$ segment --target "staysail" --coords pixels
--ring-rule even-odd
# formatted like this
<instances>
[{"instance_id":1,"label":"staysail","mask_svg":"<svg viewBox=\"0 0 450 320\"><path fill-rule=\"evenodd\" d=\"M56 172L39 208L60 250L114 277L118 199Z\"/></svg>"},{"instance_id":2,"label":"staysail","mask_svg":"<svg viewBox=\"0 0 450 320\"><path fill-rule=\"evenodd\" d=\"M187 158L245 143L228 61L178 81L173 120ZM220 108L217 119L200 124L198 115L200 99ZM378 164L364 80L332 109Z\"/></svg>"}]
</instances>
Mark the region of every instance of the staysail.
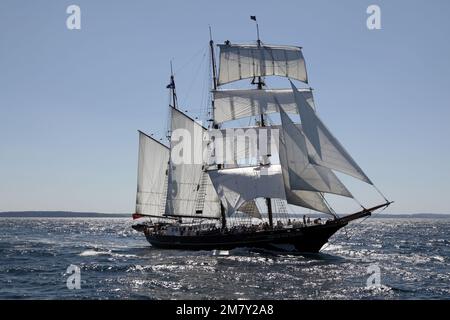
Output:
<instances>
[{"instance_id":1,"label":"staysail","mask_svg":"<svg viewBox=\"0 0 450 320\"><path fill-rule=\"evenodd\" d=\"M138 171L137 187L136 206L136 213L144 215L163 216L166 196L168 163L169 159L169 148L139 130L139 148Z\"/></svg>"},{"instance_id":2,"label":"staysail","mask_svg":"<svg viewBox=\"0 0 450 320\"><path fill-rule=\"evenodd\" d=\"M290 46L259 45L255 44L233 44L228 43L218 45L220 49L220 62L218 86L231 82L243 79L261 76L269 76L274 75L287 77L307 83L307 73L304 58L300 47Z\"/></svg>"},{"instance_id":3,"label":"staysail","mask_svg":"<svg viewBox=\"0 0 450 320\"><path fill-rule=\"evenodd\" d=\"M295 190L291 190L288 185L285 185L286 193L286 199L289 204L311 209L320 212L328 214L332 214L329 208L326 204L323 197L320 193L316 192Z\"/></svg>"},{"instance_id":4,"label":"staysail","mask_svg":"<svg viewBox=\"0 0 450 320\"><path fill-rule=\"evenodd\" d=\"M248 215L249 216L260 219L262 218L261 213L260 213L256 203L255 200L250 200L252 201L246 202L238 208L239 211L244 213Z\"/></svg>"},{"instance_id":5,"label":"staysail","mask_svg":"<svg viewBox=\"0 0 450 320\"><path fill-rule=\"evenodd\" d=\"M305 136L284 111L280 108L280 114L282 122L279 147L279 152L280 162L283 168L287 170L289 181L290 190L313 191L331 193L349 197L353 197L347 189L339 180L331 170L327 168L318 166L311 163L310 164Z\"/></svg>"},{"instance_id":6,"label":"staysail","mask_svg":"<svg viewBox=\"0 0 450 320\"><path fill-rule=\"evenodd\" d=\"M293 90L297 106L301 119L303 131L313 146L319 157L316 161L318 165L339 171L352 176L367 183L372 184L370 180L350 155L327 128L314 111L312 107L301 93L297 91L295 86L291 80L291 85Z\"/></svg>"}]
</instances>

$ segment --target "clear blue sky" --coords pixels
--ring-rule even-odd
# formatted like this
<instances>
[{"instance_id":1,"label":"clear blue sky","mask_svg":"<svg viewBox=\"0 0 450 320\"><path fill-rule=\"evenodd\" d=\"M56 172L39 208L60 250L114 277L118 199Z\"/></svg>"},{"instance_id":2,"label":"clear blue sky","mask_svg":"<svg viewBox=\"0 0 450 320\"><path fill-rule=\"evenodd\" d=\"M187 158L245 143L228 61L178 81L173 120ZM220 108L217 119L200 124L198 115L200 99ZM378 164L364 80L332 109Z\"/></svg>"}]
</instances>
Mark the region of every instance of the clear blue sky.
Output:
<instances>
[{"instance_id":1,"label":"clear blue sky","mask_svg":"<svg viewBox=\"0 0 450 320\"><path fill-rule=\"evenodd\" d=\"M137 159L137 128L160 135L165 129L168 97L165 86L168 82L170 58L174 58L180 102L184 109L199 110L204 106L206 64L199 68L208 42L208 25L212 26L215 39L219 42L229 39L235 42L255 40L255 29L248 15L256 15L261 25L261 36L265 43L303 45L311 84L315 89L316 102L321 117L380 189L397 203L388 210L396 213L419 212L449 213L450 177L450 1L322 1L211 1L99 1L42 1L1 0L0 5L0 210L58 210L120 212L131 212L134 207ZM80 5L82 12L82 30L70 32L66 27L66 7L71 4ZM366 7L377 3L382 9L382 30L369 31L366 27Z\"/></svg>"}]
</instances>

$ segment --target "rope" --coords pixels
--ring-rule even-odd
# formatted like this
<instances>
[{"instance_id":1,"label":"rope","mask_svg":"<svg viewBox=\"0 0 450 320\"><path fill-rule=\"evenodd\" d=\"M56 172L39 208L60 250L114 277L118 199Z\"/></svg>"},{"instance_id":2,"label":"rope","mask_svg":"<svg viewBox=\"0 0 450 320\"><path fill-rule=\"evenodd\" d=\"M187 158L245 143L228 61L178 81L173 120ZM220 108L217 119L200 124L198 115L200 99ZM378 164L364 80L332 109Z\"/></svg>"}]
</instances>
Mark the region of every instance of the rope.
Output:
<instances>
[{"instance_id":1,"label":"rope","mask_svg":"<svg viewBox=\"0 0 450 320\"><path fill-rule=\"evenodd\" d=\"M357 223L356 222L355 226L359 226L360 225L365 221L372 216L376 215L374 214L379 214L384 211L387 207L386 205L385 207L384 207L378 212L371 214L371 215L364 218ZM347 240L349 240L353 235L349 236L346 237L348 237ZM344 230L346 230L346 227L344 227Z\"/></svg>"},{"instance_id":2,"label":"rope","mask_svg":"<svg viewBox=\"0 0 450 320\"><path fill-rule=\"evenodd\" d=\"M188 90L183 99L185 104L186 105L192 91L192 88L193 86L196 82L198 75L199 74L204 62L205 62L205 59L207 52L204 52L201 60L194 74L194 77L191 79L190 84L188 88Z\"/></svg>"},{"instance_id":3,"label":"rope","mask_svg":"<svg viewBox=\"0 0 450 320\"><path fill-rule=\"evenodd\" d=\"M364 210L366 209L361 203L359 200L354 197L353 196L353 200Z\"/></svg>"},{"instance_id":4,"label":"rope","mask_svg":"<svg viewBox=\"0 0 450 320\"><path fill-rule=\"evenodd\" d=\"M194 61L197 56L205 50L205 46L201 47L199 50L185 62L181 67L176 70L175 69L174 75L175 75L185 68L188 65Z\"/></svg>"},{"instance_id":5,"label":"rope","mask_svg":"<svg viewBox=\"0 0 450 320\"><path fill-rule=\"evenodd\" d=\"M386 202L390 202L389 201L381 191L373 184L374 185L372 185L377 192L383 197Z\"/></svg>"},{"instance_id":6,"label":"rope","mask_svg":"<svg viewBox=\"0 0 450 320\"><path fill-rule=\"evenodd\" d=\"M211 102L213 98L211 93L210 90L210 85L212 82L212 76L210 71L211 67L206 67L204 71L206 75L203 79L202 90L202 99L200 107L202 108L202 114L205 118L205 119L208 123L209 124L213 124L207 120L211 119L212 106Z\"/></svg>"},{"instance_id":7,"label":"rope","mask_svg":"<svg viewBox=\"0 0 450 320\"><path fill-rule=\"evenodd\" d=\"M353 225L357 226L360 225L365 221L372 216L376 214L379 214L383 212L387 207L388 206L384 206L379 212L374 213L370 216L368 216L364 218L360 221L357 223ZM347 241L351 239L354 235L355 234L353 234L349 236L347 231L347 227L346 225L343 229L345 233L345 236ZM332 244L331 242L327 242L321 249L322 250L326 248L331 244Z\"/></svg>"},{"instance_id":8,"label":"rope","mask_svg":"<svg viewBox=\"0 0 450 320\"><path fill-rule=\"evenodd\" d=\"M335 211L326 199L323 193L320 193L320 195L322 199L326 205L329 209L332 215L335 217L339 218L338 214Z\"/></svg>"}]
</instances>

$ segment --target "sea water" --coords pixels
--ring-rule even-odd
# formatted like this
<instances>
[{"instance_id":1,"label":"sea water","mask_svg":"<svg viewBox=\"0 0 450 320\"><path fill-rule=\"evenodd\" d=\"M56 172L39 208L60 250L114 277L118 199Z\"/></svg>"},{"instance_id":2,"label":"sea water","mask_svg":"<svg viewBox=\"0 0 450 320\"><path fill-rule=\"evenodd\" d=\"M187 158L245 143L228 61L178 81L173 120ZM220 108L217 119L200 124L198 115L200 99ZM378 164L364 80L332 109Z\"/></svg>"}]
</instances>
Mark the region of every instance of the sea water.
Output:
<instances>
[{"instance_id":1,"label":"sea water","mask_svg":"<svg viewBox=\"0 0 450 320\"><path fill-rule=\"evenodd\" d=\"M0 218L0 299L356 299L450 299L450 219L369 219L361 223L357 222L338 232L323 249L321 253L306 255L265 251L246 248L231 250L227 252L164 250L153 248L147 242L144 236L131 228L131 218ZM74 275L72 266L78 267L79 289L68 285Z\"/></svg>"}]
</instances>

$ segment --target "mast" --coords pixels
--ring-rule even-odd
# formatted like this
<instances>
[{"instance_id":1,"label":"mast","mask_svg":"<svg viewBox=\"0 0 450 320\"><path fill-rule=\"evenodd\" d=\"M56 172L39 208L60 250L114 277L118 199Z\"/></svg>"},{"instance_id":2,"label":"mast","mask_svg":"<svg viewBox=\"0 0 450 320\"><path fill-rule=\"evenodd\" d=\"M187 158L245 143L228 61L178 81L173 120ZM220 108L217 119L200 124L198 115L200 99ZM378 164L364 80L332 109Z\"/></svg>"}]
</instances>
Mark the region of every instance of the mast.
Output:
<instances>
[{"instance_id":1,"label":"mast","mask_svg":"<svg viewBox=\"0 0 450 320\"><path fill-rule=\"evenodd\" d=\"M271 198L265 198L268 211L268 215L269 223L270 228L273 228L273 220L272 203ZM257 21L256 16L250 16L251 20L255 21L256 25L257 37L257 45L259 49L261 47L261 43L259 30L259 26ZM252 81L252 84L256 84L258 90L262 90L265 84L261 76L258 76L258 80L259 81L255 82L255 77ZM260 127L264 127L266 126L263 112L261 112L260 117Z\"/></svg>"},{"instance_id":2,"label":"mast","mask_svg":"<svg viewBox=\"0 0 450 320\"><path fill-rule=\"evenodd\" d=\"M212 67L213 85L213 89L216 90L217 90L217 83L216 66L214 48L214 42L212 38L211 26L210 28L209 26L210 37L210 41L209 43L210 47L211 59Z\"/></svg>"},{"instance_id":3,"label":"mast","mask_svg":"<svg viewBox=\"0 0 450 320\"><path fill-rule=\"evenodd\" d=\"M173 205L171 195L170 197L171 191L171 183L172 185L171 176L172 172L171 166L172 162L171 155L172 145L171 141L172 129L172 123L171 119L172 115L172 111L171 108L178 109L176 90L175 81L173 70L172 61L170 61L170 67L171 71L170 82L166 87L170 90L171 100L169 103L169 114L168 125L167 138L169 142L169 155L167 173L168 177L167 186L166 196L165 215L167 216L171 214L173 210ZM180 219L181 221L181 216Z\"/></svg>"},{"instance_id":4,"label":"mast","mask_svg":"<svg viewBox=\"0 0 450 320\"><path fill-rule=\"evenodd\" d=\"M212 86L213 90L217 90L217 82L216 65L214 47L214 42L212 36L211 26L209 26L210 42L209 40L210 49L211 63L212 77L213 81ZM211 115L210 113L211 118L209 119L211 128L216 129L220 127L215 123L214 118L215 107L214 104L214 95L211 95ZM222 203L221 201L220 204L221 224L221 228L225 230L227 222L226 219L226 212L225 208ZM222 164L218 164L218 169L222 168Z\"/></svg>"},{"instance_id":5,"label":"mast","mask_svg":"<svg viewBox=\"0 0 450 320\"><path fill-rule=\"evenodd\" d=\"M212 33L210 25L209 27L210 39L209 43L210 47L211 65L213 83L212 84L212 88L214 91L217 90L217 73L215 57L214 46L214 42L212 38ZM214 96L212 93L211 98L211 115L210 113L211 118L209 119L211 127L214 129L218 129L220 127L215 123L214 118L215 109L214 100Z\"/></svg>"},{"instance_id":6,"label":"mast","mask_svg":"<svg viewBox=\"0 0 450 320\"><path fill-rule=\"evenodd\" d=\"M257 38L257 45L259 49L261 47L261 43L259 29L259 25L257 21L256 16L250 16L251 20L254 20L256 24ZM255 82L255 77L252 81L252 84L258 85L257 86L258 89L263 89L263 87L265 84L261 76L258 76L258 80L259 81ZM261 122L264 123L264 119L262 113L261 116ZM263 124L262 126L264 126Z\"/></svg>"},{"instance_id":7,"label":"mast","mask_svg":"<svg viewBox=\"0 0 450 320\"><path fill-rule=\"evenodd\" d=\"M217 90L217 73L215 57L214 46L214 40L213 42L211 27L209 26L210 39L209 43L210 47L211 65L213 84L212 82L212 87L214 91ZM214 96L212 93L211 98L211 115L210 113L211 118L209 120L212 128L214 129L218 129L220 127L215 123L214 119L215 109Z\"/></svg>"},{"instance_id":8,"label":"mast","mask_svg":"<svg viewBox=\"0 0 450 320\"><path fill-rule=\"evenodd\" d=\"M177 99L175 82L174 77L172 63L172 61L170 61L171 75L170 79L170 83L165 87L169 89L170 89L171 99L171 106L176 109L178 109Z\"/></svg>"}]
</instances>

